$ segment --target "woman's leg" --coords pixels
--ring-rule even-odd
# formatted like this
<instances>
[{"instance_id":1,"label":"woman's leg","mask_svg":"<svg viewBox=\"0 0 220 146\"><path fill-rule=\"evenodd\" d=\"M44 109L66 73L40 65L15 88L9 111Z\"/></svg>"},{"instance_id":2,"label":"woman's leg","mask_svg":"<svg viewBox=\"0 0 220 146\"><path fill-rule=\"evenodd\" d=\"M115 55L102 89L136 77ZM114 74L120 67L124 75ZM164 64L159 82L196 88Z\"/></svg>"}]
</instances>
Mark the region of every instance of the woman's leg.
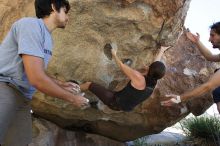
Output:
<instances>
[{"instance_id":1,"label":"woman's leg","mask_svg":"<svg viewBox=\"0 0 220 146\"><path fill-rule=\"evenodd\" d=\"M86 82L86 83L80 85L80 87L82 91L87 90L91 91L94 95L95 94L101 101L112 109L115 110L119 110L119 107L118 109L117 104L115 98L115 92L107 89L106 88L95 83L90 82Z\"/></svg>"}]
</instances>

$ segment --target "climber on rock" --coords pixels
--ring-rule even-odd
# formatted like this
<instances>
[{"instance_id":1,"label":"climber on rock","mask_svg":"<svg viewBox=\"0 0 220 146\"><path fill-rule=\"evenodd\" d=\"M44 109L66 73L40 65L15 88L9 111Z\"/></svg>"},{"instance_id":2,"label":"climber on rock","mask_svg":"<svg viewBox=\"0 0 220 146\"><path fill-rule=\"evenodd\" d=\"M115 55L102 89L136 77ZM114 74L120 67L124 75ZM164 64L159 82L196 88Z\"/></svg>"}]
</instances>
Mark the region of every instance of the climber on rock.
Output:
<instances>
[{"instance_id":1,"label":"climber on rock","mask_svg":"<svg viewBox=\"0 0 220 146\"><path fill-rule=\"evenodd\" d=\"M106 105L111 109L113 110L120 111L129 111L133 110L135 106L136 106L145 100L150 97L153 92L158 80L162 78L165 75L166 69L165 65L161 62L161 59L164 52L171 47L167 47L161 46L161 47L154 61L149 67L145 66L139 71L133 69L119 59L117 55L117 46L114 42L111 45L111 53L112 57L121 70L130 80L126 87L119 91L112 91L105 88L104 87L92 82L86 82L80 85L80 89L83 91L88 90L92 92L94 94Z\"/></svg>"}]
</instances>

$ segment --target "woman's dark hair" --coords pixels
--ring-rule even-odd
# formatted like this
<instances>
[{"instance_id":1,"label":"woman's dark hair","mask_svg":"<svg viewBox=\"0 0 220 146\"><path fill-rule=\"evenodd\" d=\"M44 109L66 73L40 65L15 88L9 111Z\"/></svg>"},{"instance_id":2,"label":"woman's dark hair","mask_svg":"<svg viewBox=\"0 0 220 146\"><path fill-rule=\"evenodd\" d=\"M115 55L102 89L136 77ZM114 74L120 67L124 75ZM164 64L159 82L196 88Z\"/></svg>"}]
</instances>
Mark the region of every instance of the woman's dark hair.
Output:
<instances>
[{"instance_id":1,"label":"woman's dark hair","mask_svg":"<svg viewBox=\"0 0 220 146\"><path fill-rule=\"evenodd\" d=\"M43 18L50 15L53 10L52 9L52 4L53 4L55 8L59 13L60 9L60 8L64 7L66 8L66 12L67 14L70 8L70 5L68 1L66 0L35 0L35 9L37 18Z\"/></svg>"},{"instance_id":2,"label":"woman's dark hair","mask_svg":"<svg viewBox=\"0 0 220 146\"><path fill-rule=\"evenodd\" d=\"M220 22L218 22L214 23L214 24L209 27L216 32L216 33L220 35Z\"/></svg>"},{"instance_id":3,"label":"woman's dark hair","mask_svg":"<svg viewBox=\"0 0 220 146\"><path fill-rule=\"evenodd\" d=\"M148 86L154 87L156 84L158 79L160 79L165 75L166 69L165 65L161 62L160 61L156 61L154 62L149 66L149 70L146 76L145 77L146 81Z\"/></svg>"}]
</instances>

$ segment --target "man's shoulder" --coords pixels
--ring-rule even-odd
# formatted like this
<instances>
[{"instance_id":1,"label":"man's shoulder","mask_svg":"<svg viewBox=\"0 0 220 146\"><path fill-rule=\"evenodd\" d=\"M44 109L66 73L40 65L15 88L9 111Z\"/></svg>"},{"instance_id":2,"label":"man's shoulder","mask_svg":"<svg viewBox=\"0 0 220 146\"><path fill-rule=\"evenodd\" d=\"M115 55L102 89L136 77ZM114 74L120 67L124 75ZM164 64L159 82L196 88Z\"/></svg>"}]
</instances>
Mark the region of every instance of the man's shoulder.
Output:
<instances>
[{"instance_id":1,"label":"man's shoulder","mask_svg":"<svg viewBox=\"0 0 220 146\"><path fill-rule=\"evenodd\" d=\"M43 28L41 28L42 26L42 22L41 22L42 20L37 18L31 17L25 17L23 18L22 18L18 20L13 24L13 28L15 28L15 30L21 32L18 30L22 30L22 32L26 31L37 32Z\"/></svg>"},{"instance_id":2,"label":"man's shoulder","mask_svg":"<svg viewBox=\"0 0 220 146\"><path fill-rule=\"evenodd\" d=\"M40 22L39 21L39 19L38 18L30 17L26 17L22 18L17 21L16 22L16 23L23 24L29 23L27 24L31 23L32 24Z\"/></svg>"}]
</instances>

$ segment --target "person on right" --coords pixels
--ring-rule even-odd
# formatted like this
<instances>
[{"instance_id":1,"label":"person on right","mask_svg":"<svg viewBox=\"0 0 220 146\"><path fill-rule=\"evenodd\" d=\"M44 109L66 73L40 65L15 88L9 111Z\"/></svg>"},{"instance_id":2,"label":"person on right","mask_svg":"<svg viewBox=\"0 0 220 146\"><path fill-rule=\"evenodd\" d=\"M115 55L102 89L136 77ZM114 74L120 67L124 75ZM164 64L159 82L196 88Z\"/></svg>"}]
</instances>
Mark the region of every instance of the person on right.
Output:
<instances>
[{"instance_id":1,"label":"person on right","mask_svg":"<svg viewBox=\"0 0 220 146\"><path fill-rule=\"evenodd\" d=\"M180 95L165 95L171 99L164 101L163 102L162 100L161 105L166 106L171 106L178 103L187 101L188 100L193 98L198 97L208 92L213 91L212 93L213 93L214 102L217 104L217 108L220 114L220 70L218 70L211 76L209 80L193 90ZM200 36L198 33L194 34L190 33L192 32L187 31L186 34L187 38L195 44L199 49L199 50L202 54L208 61L219 62L220 62L220 54L214 54L206 47L203 44L200 40ZM211 42L213 46L213 48L216 48L220 50L220 22L217 22L210 26L211 29L210 32L209 42Z\"/></svg>"},{"instance_id":2,"label":"person on right","mask_svg":"<svg viewBox=\"0 0 220 146\"><path fill-rule=\"evenodd\" d=\"M214 103L216 103L217 109L220 114L220 87L218 87L212 91L213 99ZM220 69L216 69L215 72L219 70Z\"/></svg>"}]
</instances>

